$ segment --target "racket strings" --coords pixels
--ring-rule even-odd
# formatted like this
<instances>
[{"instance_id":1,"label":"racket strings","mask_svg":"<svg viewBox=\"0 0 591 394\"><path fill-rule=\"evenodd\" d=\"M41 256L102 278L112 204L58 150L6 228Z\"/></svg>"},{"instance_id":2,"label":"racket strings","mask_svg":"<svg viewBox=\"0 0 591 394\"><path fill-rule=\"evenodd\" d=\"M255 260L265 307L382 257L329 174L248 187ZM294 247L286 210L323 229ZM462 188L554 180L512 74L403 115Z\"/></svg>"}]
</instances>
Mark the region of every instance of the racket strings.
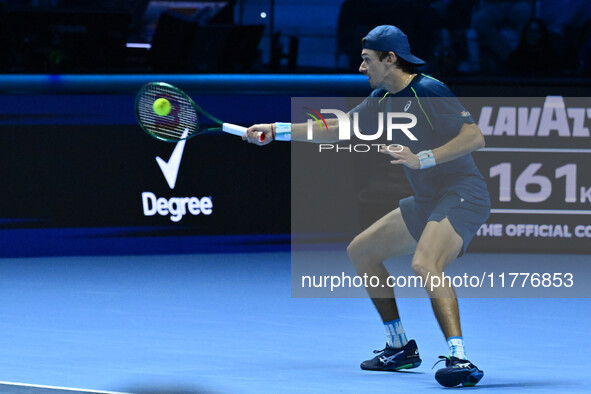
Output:
<instances>
[{"instance_id":1,"label":"racket strings","mask_svg":"<svg viewBox=\"0 0 591 394\"><path fill-rule=\"evenodd\" d=\"M137 115L139 120L147 131L165 140L176 140L187 138L199 131L199 116L193 107L191 101L172 87L164 85L158 85L155 84L147 86L138 96L137 103ZM163 116L155 113L153 107L153 103L160 98L165 98L171 103L171 110L169 114ZM187 135L184 131L188 131Z\"/></svg>"}]
</instances>

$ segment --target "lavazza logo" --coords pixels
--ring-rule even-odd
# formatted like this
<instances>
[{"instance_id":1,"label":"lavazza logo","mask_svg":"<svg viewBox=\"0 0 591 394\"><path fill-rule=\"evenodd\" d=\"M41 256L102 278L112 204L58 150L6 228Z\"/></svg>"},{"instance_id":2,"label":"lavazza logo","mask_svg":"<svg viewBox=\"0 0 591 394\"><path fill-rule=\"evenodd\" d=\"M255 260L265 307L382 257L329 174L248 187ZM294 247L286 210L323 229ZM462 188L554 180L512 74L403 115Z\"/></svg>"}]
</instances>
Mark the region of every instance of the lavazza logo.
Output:
<instances>
[{"instance_id":1,"label":"lavazza logo","mask_svg":"<svg viewBox=\"0 0 591 394\"><path fill-rule=\"evenodd\" d=\"M211 197L174 197L168 198L162 197L158 197L152 192L147 191L142 193L142 200L143 212L145 216L153 216L157 214L163 216L169 216L171 221L178 222L187 214L195 216L202 214L209 215L213 213L213 203ZM178 173L186 140L181 140L176 146L169 160L165 161L160 157L155 158L171 190L175 188Z\"/></svg>"},{"instance_id":2,"label":"lavazza logo","mask_svg":"<svg viewBox=\"0 0 591 394\"><path fill-rule=\"evenodd\" d=\"M387 146L387 149L395 152L399 150L399 146L395 145L389 145L369 142L378 140L382 137L385 131L388 140L392 142L394 131L402 131L411 141L417 141L416 136L409 130L417 125L417 119L415 115L411 113L401 112L389 112L385 114L382 112L377 112L378 122L378 126L376 131L372 134L366 134L361 131L359 125L359 113L353 113L351 126L351 120L348 114L340 110L334 109L320 109L320 112L314 110L306 107L309 112L305 113L312 118L307 120L307 140L314 140L313 135L314 121L318 124L321 131L328 131L328 124L322 114L331 114L335 116L338 122L338 137L340 141L344 141L351 140L351 131L359 140L368 141L368 143L350 144L335 144L323 143L319 144L319 151L348 152L366 153L372 151L379 152L382 147Z\"/></svg>"},{"instance_id":3,"label":"lavazza logo","mask_svg":"<svg viewBox=\"0 0 591 394\"><path fill-rule=\"evenodd\" d=\"M548 137L555 134L560 137L590 137L590 129L585 125L588 119L591 119L591 107L567 107L562 96L547 96L542 107L536 106L499 106L497 110L494 106L482 106L478 124L484 136L532 137Z\"/></svg>"}]
</instances>

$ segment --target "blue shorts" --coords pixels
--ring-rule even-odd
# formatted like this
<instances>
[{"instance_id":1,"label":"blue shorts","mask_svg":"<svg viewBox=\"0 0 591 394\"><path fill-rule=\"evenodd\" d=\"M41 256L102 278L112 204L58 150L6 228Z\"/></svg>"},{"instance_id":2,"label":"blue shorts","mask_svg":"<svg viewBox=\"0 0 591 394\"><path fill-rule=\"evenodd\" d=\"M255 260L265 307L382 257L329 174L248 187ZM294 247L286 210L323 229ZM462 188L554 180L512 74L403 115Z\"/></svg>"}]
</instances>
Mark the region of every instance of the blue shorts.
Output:
<instances>
[{"instance_id":1,"label":"blue shorts","mask_svg":"<svg viewBox=\"0 0 591 394\"><path fill-rule=\"evenodd\" d=\"M463 240L463 246L458 257L464 254L470 242L483 223L485 223L490 214L490 203L481 201L472 202L455 193L447 193L433 205L420 204L416 202L414 196L402 199L399 204L403 219L413 238L418 242L426 226L427 222L432 221L439 222L447 217L455 231Z\"/></svg>"}]
</instances>

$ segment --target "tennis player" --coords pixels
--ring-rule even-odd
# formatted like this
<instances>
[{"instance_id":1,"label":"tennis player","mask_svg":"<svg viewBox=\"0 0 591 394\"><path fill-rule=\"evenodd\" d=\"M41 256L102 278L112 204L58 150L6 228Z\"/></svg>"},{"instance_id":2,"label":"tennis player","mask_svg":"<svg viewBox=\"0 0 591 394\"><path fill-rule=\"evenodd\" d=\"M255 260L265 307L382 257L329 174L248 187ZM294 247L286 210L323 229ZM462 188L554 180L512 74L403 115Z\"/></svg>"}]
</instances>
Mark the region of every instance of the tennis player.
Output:
<instances>
[{"instance_id":1,"label":"tennis player","mask_svg":"<svg viewBox=\"0 0 591 394\"><path fill-rule=\"evenodd\" d=\"M371 30L362 41L362 61L359 71L367 76L373 91L363 102L349 112L349 117L358 112L358 119L375 118L375 112L406 112L415 115L418 124L410 130L417 140L405 139L403 144L384 146L381 152L390 156L392 165L402 165L415 195L400 200L399 207L385 215L353 239L347 250L358 275L376 276L384 284L390 274L383 263L386 259L413 253L412 269L425 280L441 275L445 268L455 259L464 253L474 235L490 214L490 200L485 181L474 163L471 152L484 146L484 137L471 116L445 84L429 76L417 73L416 68L426 63L411 53L407 36L395 26L383 25ZM483 376L483 372L468 360L465 351L457 298L452 284L447 282L431 287L432 283L425 283L435 316L448 343L449 356L439 356L446 366L435 373L436 381L445 386L474 386ZM387 341L385 348L375 352L377 356L360 364L363 370L393 371L418 367L421 363L416 342L408 339L402 324L392 288L387 286L366 288L385 326ZM290 133L292 140L307 141L307 124L274 123L252 125L243 138L252 143L265 145ZM314 142L338 141L338 124L336 119L328 119L329 133L314 133ZM255 132L264 132L266 138L262 143L256 137Z\"/></svg>"}]
</instances>

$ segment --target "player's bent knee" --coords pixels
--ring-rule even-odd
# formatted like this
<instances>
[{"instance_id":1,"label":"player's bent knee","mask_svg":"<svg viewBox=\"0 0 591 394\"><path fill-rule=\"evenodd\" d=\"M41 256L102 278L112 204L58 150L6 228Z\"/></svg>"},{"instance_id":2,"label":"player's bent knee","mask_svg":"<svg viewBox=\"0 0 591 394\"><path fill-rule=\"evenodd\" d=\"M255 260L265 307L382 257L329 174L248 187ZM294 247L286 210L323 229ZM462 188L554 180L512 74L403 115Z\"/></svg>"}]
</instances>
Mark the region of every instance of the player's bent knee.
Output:
<instances>
[{"instance_id":1,"label":"player's bent knee","mask_svg":"<svg viewBox=\"0 0 591 394\"><path fill-rule=\"evenodd\" d=\"M347 247L347 252L351 261L355 267L361 267L371 265L373 261L372 257L368 251L367 245L364 244L363 237L357 235L351 242Z\"/></svg>"},{"instance_id":2,"label":"player's bent knee","mask_svg":"<svg viewBox=\"0 0 591 394\"><path fill-rule=\"evenodd\" d=\"M425 277L427 275L428 271L425 266L420 263L412 261L414 262L411 264L411 268L415 274L421 276L421 277Z\"/></svg>"},{"instance_id":3,"label":"player's bent knee","mask_svg":"<svg viewBox=\"0 0 591 394\"><path fill-rule=\"evenodd\" d=\"M361 241L359 241L359 237L356 237L351 241L347 247L347 253L350 259L354 264L360 261L363 257L361 251L362 247L361 246Z\"/></svg>"},{"instance_id":4,"label":"player's bent knee","mask_svg":"<svg viewBox=\"0 0 591 394\"><path fill-rule=\"evenodd\" d=\"M416 275L423 277L427 277L427 275L439 274L439 269L436 263L425 259L416 258L412 260L411 268Z\"/></svg>"}]
</instances>

